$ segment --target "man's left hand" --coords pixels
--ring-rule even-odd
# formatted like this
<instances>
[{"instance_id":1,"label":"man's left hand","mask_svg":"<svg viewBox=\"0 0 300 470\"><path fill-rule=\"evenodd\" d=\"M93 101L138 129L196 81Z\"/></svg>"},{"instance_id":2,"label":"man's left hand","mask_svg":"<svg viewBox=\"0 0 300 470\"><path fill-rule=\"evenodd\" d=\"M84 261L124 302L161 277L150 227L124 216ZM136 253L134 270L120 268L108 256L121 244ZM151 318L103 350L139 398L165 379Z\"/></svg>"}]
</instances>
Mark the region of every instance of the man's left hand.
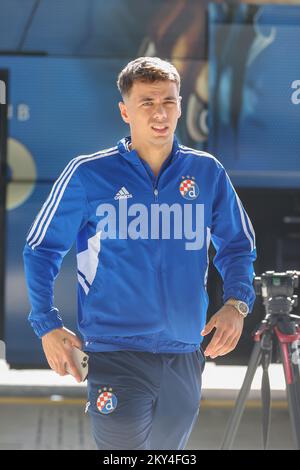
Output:
<instances>
[{"instance_id":1,"label":"man's left hand","mask_svg":"<svg viewBox=\"0 0 300 470\"><path fill-rule=\"evenodd\" d=\"M215 327L216 330L211 341L204 352L205 356L209 356L213 359L219 356L225 355L234 350L241 336L243 328L244 320L243 316L238 312L234 306L228 305L224 305L217 313L213 315L201 333L202 336L205 336L211 332Z\"/></svg>"}]
</instances>

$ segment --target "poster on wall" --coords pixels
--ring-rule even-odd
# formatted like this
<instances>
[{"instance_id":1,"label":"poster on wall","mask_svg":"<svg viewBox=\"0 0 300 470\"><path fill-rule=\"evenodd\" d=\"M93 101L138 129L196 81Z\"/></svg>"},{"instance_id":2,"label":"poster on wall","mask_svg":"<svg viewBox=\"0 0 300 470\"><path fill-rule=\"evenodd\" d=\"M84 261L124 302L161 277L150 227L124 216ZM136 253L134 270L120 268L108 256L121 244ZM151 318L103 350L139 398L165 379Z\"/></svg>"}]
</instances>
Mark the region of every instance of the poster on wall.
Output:
<instances>
[{"instance_id":1,"label":"poster on wall","mask_svg":"<svg viewBox=\"0 0 300 470\"><path fill-rule=\"evenodd\" d=\"M215 4L211 3L209 7L209 129L208 150L221 160L236 186L245 187L300 188L300 138L299 127L300 105L300 54L297 46L300 42L300 6L296 5Z\"/></svg>"}]
</instances>

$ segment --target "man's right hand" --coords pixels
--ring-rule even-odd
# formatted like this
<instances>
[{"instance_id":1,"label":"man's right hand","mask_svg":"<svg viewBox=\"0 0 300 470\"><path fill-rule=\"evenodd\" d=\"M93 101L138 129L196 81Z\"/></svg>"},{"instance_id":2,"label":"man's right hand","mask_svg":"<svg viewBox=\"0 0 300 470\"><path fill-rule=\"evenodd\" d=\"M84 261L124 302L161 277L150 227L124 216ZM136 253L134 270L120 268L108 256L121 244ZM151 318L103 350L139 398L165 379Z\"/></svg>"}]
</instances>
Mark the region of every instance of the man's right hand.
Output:
<instances>
[{"instance_id":1,"label":"man's right hand","mask_svg":"<svg viewBox=\"0 0 300 470\"><path fill-rule=\"evenodd\" d=\"M50 367L61 376L67 375L66 367L67 365L71 373L75 378L77 382L81 382L81 377L79 372L76 367L72 358L72 347L82 348L81 340L72 332L64 327L53 330L46 334L42 338L42 343L43 349Z\"/></svg>"}]
</instances>

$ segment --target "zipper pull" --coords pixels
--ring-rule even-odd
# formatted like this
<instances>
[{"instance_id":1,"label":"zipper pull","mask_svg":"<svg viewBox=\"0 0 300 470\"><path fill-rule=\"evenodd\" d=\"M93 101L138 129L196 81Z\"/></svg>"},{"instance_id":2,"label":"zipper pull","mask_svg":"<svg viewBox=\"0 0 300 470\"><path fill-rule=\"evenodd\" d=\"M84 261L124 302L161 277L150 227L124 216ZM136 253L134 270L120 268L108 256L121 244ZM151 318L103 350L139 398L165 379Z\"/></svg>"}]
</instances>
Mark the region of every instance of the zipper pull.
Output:
<instances>
[{"instance_id":1,"label":"zipper pull","mask_svg":"<svg viewBox=\"0 0 300 470\"><path fill-rule=\"evenodd\" d=\"M159 192L157 188L155 188L154 191L155 201L159 200L158 199L158 192Z\"/></svg>"}]
</instances>

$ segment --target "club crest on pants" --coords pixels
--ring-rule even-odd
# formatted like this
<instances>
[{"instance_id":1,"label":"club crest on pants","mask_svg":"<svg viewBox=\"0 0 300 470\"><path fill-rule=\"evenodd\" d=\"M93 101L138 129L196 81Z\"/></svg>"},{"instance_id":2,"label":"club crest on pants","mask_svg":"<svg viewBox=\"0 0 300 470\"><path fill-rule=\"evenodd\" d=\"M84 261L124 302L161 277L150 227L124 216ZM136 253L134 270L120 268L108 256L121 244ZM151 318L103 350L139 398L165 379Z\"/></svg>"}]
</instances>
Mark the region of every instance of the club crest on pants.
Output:
<instances>
[{"instance_id":1,"label":"club crest on pants","mask_svg":"<svg viewBox=\"0 0 300 470\"><path fill-rule=\"evenodd\" d=\"M109 414L111 413L116 409L117 405L117 399L116 395L112 392L112 388L107 388L105 387L101 390L100 388L99 392L100 394L97 399L97 408L100 413L105 414Z\"/></svg>"}]
</instances>

